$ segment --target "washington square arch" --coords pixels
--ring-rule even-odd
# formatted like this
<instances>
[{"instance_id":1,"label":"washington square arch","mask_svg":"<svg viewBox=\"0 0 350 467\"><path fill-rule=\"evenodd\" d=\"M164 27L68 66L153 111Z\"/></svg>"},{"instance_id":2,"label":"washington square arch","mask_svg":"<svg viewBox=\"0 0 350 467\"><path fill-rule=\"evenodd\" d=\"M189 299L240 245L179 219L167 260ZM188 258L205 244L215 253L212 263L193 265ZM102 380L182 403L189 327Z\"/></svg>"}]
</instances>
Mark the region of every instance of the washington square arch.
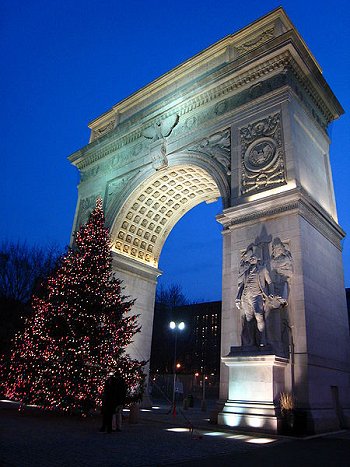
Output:
<instances>
[{"instance_id":1,"label":"washington square arch","mask_svg":"<svg viewBox=\"0 0 350 467\"><path fill-rule=\"evenodd\" d=\"M98 195L102 197L108 226L111 233L114 270L124 282L127 294L136 299L134 311L140 314L141 331L128 351L135 358L150 358L155 290L159 274L158 263L162 248L170 231L183 215L199 203L222 199L222 212L216 218L222 225L223 251L222 314L220 402L218 406L218 423L232 427L276 432L278 428L280 393L292 394L305 417L308 430L315 432L347 426L350 420L349 354L349 334L343 278L341 242L345 234L338 224L329 159L328 125L344 112L322 75L320 67L282 8L278 8L245 28L221 40L119 103L90 123L90 143L70 156L70 161L78 168L81 177L73 231L86 221Z\"/></svg>"}]
</instances>

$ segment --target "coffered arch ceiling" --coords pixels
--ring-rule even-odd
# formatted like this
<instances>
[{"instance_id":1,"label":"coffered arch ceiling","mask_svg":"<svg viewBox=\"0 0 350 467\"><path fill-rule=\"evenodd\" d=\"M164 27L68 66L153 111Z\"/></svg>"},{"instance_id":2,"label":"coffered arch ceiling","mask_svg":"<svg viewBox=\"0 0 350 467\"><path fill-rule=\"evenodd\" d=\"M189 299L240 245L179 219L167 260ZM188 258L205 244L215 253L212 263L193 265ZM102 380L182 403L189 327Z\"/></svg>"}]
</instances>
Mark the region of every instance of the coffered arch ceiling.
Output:
<instances>
[{"instance_id":1,"label":"coffered arch ceiling","mask_svg":"<svg viewBox=\"0 0 350 467\"><path fill-rule=\"evenodd\" d=\"M118 253L154 267L158 266L159 257L165 241L171 230L180 218L193 207L202 202L212 202L221 196L217 185L212 176L202 168L194 165L182 164L157 172L139 185L128 198L119 212L111 229L112 250Z\"/></svg>"}]
</instances>

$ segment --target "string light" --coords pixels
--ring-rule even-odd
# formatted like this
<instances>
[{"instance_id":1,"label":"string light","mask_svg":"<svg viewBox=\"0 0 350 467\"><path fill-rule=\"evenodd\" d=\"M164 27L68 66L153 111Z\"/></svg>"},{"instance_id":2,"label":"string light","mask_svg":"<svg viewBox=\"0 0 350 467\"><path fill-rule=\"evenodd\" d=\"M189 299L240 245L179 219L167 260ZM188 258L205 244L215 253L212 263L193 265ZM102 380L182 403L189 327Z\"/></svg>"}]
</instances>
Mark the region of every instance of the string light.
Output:
<instances>
[{"instance_id":1,"label":"string light","mask_svg":"<svg viewBox=\"0 0 350 467\"><path fill-rule=\"evenodd\" d=\"M136 315L131 314L133 302L122 297L121 282L113 276L111 246L102 206L102 199L99 198L88 222L79 229L75 236L74 248L68 250L67 254L62 257L55 273L50 276L38 295L34 296L32 302L33 314L27 319L24 331L15 336L9 362L3 366L1 370L5 396L22 404L35 404L45 409L58 410L69 413L80 413L85 415L100 404L101 394L107 373L112 370L122 372L128 386L130 401L141 398L145 376L142 369L146 362L130 359L125 350L135 334L140 331Z\"/></svg>"}]
</instances>

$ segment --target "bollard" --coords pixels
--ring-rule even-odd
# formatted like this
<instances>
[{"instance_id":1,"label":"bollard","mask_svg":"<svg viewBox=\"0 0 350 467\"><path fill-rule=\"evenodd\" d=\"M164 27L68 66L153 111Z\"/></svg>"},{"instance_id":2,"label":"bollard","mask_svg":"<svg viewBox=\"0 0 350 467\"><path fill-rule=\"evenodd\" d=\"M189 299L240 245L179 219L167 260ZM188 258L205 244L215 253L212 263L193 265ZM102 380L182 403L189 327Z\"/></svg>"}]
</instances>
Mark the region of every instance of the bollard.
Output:
<instances>
[{"instance_id":1,"label":"bollard","mask_svg":"<svg viewBox=\"0 0 350 467\"><path fill-rule=\"evenodd\" d=\"M188 410L188 401L187 397L183 399L183 408L184 410Z\"/></svg>"},{"instance_id":2,"label":"bollard","mask_svg":"<svg viewBox=\"0 0 350 467\"><path fill-rule=\"evenodd\" d=\"M137 403L130 405L129 419L129 423L132 424L137 424L138 422L140 410L140 405Z\"/></svg>"}]
</instances>

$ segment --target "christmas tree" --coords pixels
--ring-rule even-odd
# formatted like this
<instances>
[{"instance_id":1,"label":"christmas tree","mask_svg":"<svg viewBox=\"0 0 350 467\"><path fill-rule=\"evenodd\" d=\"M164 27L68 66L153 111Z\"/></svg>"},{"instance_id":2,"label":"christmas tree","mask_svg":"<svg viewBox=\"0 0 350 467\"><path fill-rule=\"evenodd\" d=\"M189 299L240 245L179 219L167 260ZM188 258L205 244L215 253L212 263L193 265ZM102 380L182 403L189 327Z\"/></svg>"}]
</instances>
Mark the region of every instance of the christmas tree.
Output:
<instances>
[{"instance_id":1,"label":"christmas tree","mask_svg":"<svg viewBox=\"0 0 350 467\"><path fill-rule=\"evenodd\" d=\"M87 223L76 233L74 245L61 259L57 268L38 294L32 298L33 315L27 319L24 331L18 334L15 338L9 363L4 369L4 392L6 397L27 404L34 404L44 408L85 414L99 405L104 382L109 371L119 371L124 377L128 386L130 400L141 397L144 379L142 368L145 363L130 359L124 350L140 328L137 324L137 316L129 313L134 302L122 296L121 282L113 275L110 242L102 207L102 200L98 199Z\"/></svg>"}]
</instances>

